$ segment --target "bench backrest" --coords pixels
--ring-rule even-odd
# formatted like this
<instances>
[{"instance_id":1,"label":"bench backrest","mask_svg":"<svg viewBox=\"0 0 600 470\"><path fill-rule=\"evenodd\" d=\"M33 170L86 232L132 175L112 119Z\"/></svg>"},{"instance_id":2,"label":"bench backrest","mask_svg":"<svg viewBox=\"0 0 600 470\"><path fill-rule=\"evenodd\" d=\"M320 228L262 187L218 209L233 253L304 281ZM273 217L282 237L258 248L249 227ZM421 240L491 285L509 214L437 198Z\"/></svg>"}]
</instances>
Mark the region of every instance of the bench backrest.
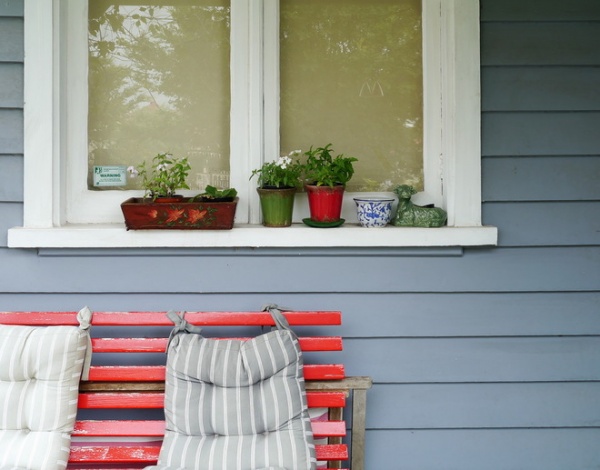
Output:
<instances>
[{"instance_id":1,"label":"bench backrest","mask_svg":"<svg viewBox=\"0 0 600 470\"><path fill-rule=\"evenodd\" d=\"M173 325L163 312L94 312L92 320L92 341L93 357L88 380L80 383L79 410L113 410L127 414L134 410L162 410L164 401L165 355L168 335ZM114 419L79 419L76 424L69 463L72 468L84 465L115 465L119 468L137 468L156 463L165 427L163 419L133 419L126 417ZM304 370L309 408L330 410L313 419L313 431L317 444L317 459L333 468L340 468L341 462L348 459L348 448L341 440L346 433L346 426L342 418L348 392L332 390L331 384L345 379L344 365L335 363L311 363L306 354ZM341 313L328 311L283 312L291 326L297 332L303 352L342 351L342 340L340 336L322 336L322 327L341 325ZM217 327L217 336L232 337L226 330L234 329L234 336L255 336L265 329L274 325L269 312L186 312L185 319L190 323L203 327L203 334L211 336L212 327ZM77 325L76 312L0 312L0 323L47 326L52 325ZM148 364L145 355L156 359L158 353L157 363ZM116 331L120 337L111 337ZM111 357L113 353L118 355L118 359Z\"/></svg>"}]
</instances>

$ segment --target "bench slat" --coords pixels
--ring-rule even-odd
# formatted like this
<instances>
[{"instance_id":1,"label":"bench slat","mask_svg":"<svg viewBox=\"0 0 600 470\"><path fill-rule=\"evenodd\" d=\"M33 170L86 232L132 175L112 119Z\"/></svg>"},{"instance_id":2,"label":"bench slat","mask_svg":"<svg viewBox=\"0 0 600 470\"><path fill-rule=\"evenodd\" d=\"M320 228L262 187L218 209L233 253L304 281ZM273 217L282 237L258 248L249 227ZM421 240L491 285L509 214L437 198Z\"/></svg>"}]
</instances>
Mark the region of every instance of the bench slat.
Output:
<instances>
[{"instance_id":1,"label":"bench slat","mask_svg":"<svg viewBox=\"0 0 600 470\"><path fill-rule=\"evenodd\" d=\"M81 445L78 443L72 443L69 459L69 463L101 463L105 464L110 463L128 463L145 464L147 465L156 464L160 450L161 442L149 443L130 445L99 445L89 444Z\"/></svg>"},{"instance_id":2,"label":"bench slat","mask_svg":"<svg viewBox=\"0 0 600 470\"><path fill-rule=\"evenodd\" d=\"M163 408L164 402L164 392L83 392L79 394L78 407L84 409L158 409ZM308 406L312 408L326 408L337 407L341 408L345 406L346 397L346 393L341 391L315 392L308 391L307 396Z\"/></svg>"},{"instance_id":3,"label":"bench slat","mask_svg":"<svg viewBox=\"0 0 600 470\"><path fill-rule=\"evenodd\" d=\"M92 382L86 381L80 383L80 392L161 392L165 390L165 383L161 381L129 382ZM355 377L346 377L341 380L327 380L323 381L315 380L306 381L305 386L307 391L345 391L347 396L351 391L360 390L368 390L372 385L372 378L363 376L357 376Z\"/></svg>"},{"instance_id":4,"label":"bench slat","mask_svg":"<svg viewBox=\"0 0 600 470\"><path fill-rule=\"evenodd\" d=\"M99 437L109 436L116 437L127 437L131 436L142 437L156 437L163 438L165 429L165 420L83 420L76 422L74 427L73 436Z\"/></svg>"},{"instance_id":5,"label":"bench slat","mask_svg":"<svg viewBox=\"0 0 600 470\"><path fill-rule=\"evenodd\" d=\"M275 326L271 316L268 312L220 312L186 312L185 320L193 324L203 326L260 326L264 325ZM167 318L164 312L94 312L92 324L106 326L134 326L142 324L153 326L173 326L172 322ZM290 324L294 326L309 325L341 325L341 311L293 311L295 312L283 312Z\"/></svg>"},{"instance_id":6,"label":"bench slat","mask_svg":"<svg viewBox=\"0 0 600 470\"><path fill-rule=\"evenodd\" d=\"M74 428L73 436L80 437L103 437L107 436L116 437L156 437L162 439L165 429L165 422L161 420L85 420L83 421L77 421ZM344 437L346 433L345 421L312 421L312 430L315 438L334 437Z\"/></svg>"},{"instance_id":7,"label":"bench slat","mask_svg":"<svg viewBox=\"0 0 600 470\"><path fill-rule=\"evenodd\" d=\"M101 445L74 443L71 447L71 451L69 459L69 463L85 463L89 464L101 463L105 464L110 463L116 464L127 463L141 463L149 465L156 463L160 450L160 442L153 442L151 443L125 445ZM346 445L342 444L325 444L323 445L316 445L316 455L318 460L326 461L331 460L348 460L348 449Z\"/></svg>"},{"instance_id":8,"label":"bench slat","mask_svg":"<svg viewBox=\"0 0 600 470\"><path fill-rule=\"evenodd\" d=\"M89 374L89 381L104 381L108 382L115 381L165 381L165 366L91 366ZM304 374L305 380L341 380L346 376L343 364L304 364Z\"/></svg>"},{"instance_id":9,"label":"bench slat","mask_svg":"<svg viewBox=\"0 0 600 470\"><path fill-rule=\"evenodd\" d=\"M250 326L275 325L268 312L223 312L186 312L185 318L188 322L202 326ZM93 326L173 326L172 322L166 317L165 312L94 312L92 322ZM25 325L78 325L77 312L0 312L0 323L4 324ZM341 311L294 311L284 313L291 326L311 325L334 326L341 325Z\"/></svg>"},{"instance_id":10,"label":"bench slat","mask_svg":"<svg viewBox=\"0 0 600 470\"><path fill-rule=\"evenodd\" d=\"M93 338L92 343L93 351L97 353L142 353L146 352L151 353L164 353L168 342L168 338ZM302 351L342 351L342 338L334 336L324 337L300 337L299 341ZM239 339L249 339L247 338L236 338ZM226 338L230 340L235 338Z\"/></svg>"}]
</instances>

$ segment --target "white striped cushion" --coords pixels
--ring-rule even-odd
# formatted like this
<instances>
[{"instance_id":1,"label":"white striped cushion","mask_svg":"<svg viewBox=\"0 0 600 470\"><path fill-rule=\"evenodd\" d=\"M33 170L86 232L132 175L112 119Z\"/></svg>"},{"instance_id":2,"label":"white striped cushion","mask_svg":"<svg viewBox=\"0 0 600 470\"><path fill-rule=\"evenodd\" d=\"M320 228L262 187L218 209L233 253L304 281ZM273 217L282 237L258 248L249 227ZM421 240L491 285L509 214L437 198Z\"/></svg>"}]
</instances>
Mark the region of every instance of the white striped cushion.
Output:
<instances>
[{"instance_id":1,"label":"white striped cushion","mask_svg":"<svg viewBox=\"0 0 600 470\"><path fill-rule=\"evenodd\" d=\"M276 330L247 341L233 340L211 340L195 334L178 334L172 341L168 351L165 407L167 430L157 468L181 468L197 470L251 470L266 469L309 470L317 467L304 386L302 357L297 338L290 330Z\"/></svg>"},{"instance_id":2,"label":"white striped cushion","mask_svg":"<svg viewBox=\"0 0 600 470\"><path fill-rule=\"evenodd\" d=\"M65 469L68 460L71 434L74 425L77 407L78 387L87 346L87 333L76 327L66 326L36 327L0 325L0 469L24 468L34 470Z\"/></svg>"}]
</instances>

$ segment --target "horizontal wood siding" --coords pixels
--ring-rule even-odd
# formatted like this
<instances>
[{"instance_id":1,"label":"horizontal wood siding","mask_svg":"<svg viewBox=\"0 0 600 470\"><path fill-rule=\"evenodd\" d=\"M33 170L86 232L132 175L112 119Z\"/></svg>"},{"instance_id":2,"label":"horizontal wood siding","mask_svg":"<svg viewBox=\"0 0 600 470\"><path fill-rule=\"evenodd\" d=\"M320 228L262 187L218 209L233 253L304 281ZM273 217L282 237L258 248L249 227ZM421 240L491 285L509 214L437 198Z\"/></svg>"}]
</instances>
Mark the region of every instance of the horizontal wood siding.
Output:
<instances>
[{"instance_id":1,"label":"horizontal wood siding","mask_svg":"<svg viewBox=\"0 0 600 470\"><path fill-rule=\"evenodd\" d=\"M600 262L589 271L591 281L589 294L575 293L566 283L547 296L536 292L517 294L510 287L492 313L515 327L509 335L419 338L411 336L409 344L400 346L406 356L409 350L418 358L401 376L408 384L390 383L381 387L389 387L374 404L370 410L384 420L377 408L385 408L390 395L402 403L409 401L420 403L414 412L402 406L388 419L407 423L395 436L376 431L382 440L399 445L414 468L472 468L583 469L600 467L600 451L597 443L600 427L600 407L597 403L600 342L597 328L578 315L587 310L591 323L599 323ZM600 110L600 48L600 2L593 0L558 1L482 0L482 129L484 221L499 226L502 253L511 246L530 262L536 246L546 245L555 255L565 247L589 246L591 259L597 257L600 243ZM550 280L553 270L578 265L576 259L566 260L553 265L541 279ZM540 314L535 327L526 319L536 311ZM527 274L518 268L514 275L526 284ZM542 330L556 326L563 334ZM448 454L454 457L449 465L443 461ZM373 452L379 450L380 443L376 437ZM566 321L555 323L557 313ZM446 377L446 369L452 369L452 377Z\"/></svg>"},{"instance_id":2,"label":"horizontal wood siding","mask_svg":"<svg viewBox=\"0 0 600 470\"><path fill-rule=\"evenodd\" d=\"M275 256L238 255L204 256L202 251L186 251L184 256L162 255L156 258L147 253L143 256L130 256L126 250L107 255L101 250L90 256L83 255L40 257L35 250L5 250L2 255L6 263L11 266L11 272L0 272L0 284L10 291L35 292L54 292L64 288L66 279L74 292L134 292L145 293L160 292L201 293L306 292L325 293L329 292L375 294L391 292L454 292L537 291L541 292L564 291L593 291L598 289L598 267L600 263L600 249L594 246L586 247L541 247L523 250L519 248L465 250L463 257L444 257L392 256L387 252L380 257L375 250L371 256L355 257L349 255L333 256L295 256L291 253ZM23 285L22 280L34 272L38 275L36 282ZM65 271L67 279L55 274Z\"/></svg>"},{"instance_id":3,"label":"horizontal wood siding","mask_svg":"<svg viewBox=\"0 0 600 470\"><path fill-rule=\"evenodd\" d=\"M23 108L23 63L3 63L0 69L0 108Z\"/></svg>"},{"instance_id":4,"label":"horizontal wood siding","mask_svg":"<svg viewBox=\"0 0 600 470\"><path fill-rule=\"evenodd\" d=\"M483 220L499 228L499 247L456 250L109 250L7 250L6 228L22 223L23 122L22 117L23 20L22 1L0 0L0 310L76 310L85 305L98 310L254 310L269 302L300 309L342 310L345 347L340 355L349 375L371 375L376 382L368 394L366 468L390 467L411 470L487 469L580 470L600 467L600 238L600 47L600 3L596 0L482 0L482 122Z\"/></svg>"},{"instance_id":5,"label":"horizontal wood siding","mask_svg":"<svg viewBox=\"0 0 600 470\"><path fill-rule=\"evenodd\" d=\"M494 225L502 225L506 227L499 236L501 243L505 246L527 246L532 244L549 246L570 244L575 245L600 245L600 204L595 200L580 202L529 202L516 204L506 203L490 204L486 206L484 213L487 223Z\"/></svg>"},{"instance_id":6,"label":"horizontal wood siding","mask_svg":"<svg viewBox=\"0 0 600 470\"><path fill-rule=\"evenodd\" d=\"M600 147L600 135L597 131L600 127L600 111L574 112L510 112L484 113L482 120L483 150L484 157L503 156L528 155L560 156L569 155L597 155Z\"/></svg>"},{"instance_id":7,"label":"horizontal wood siding","mask_svg":"<svg viewBox=\"0 0 600 470\"><path fill-rule=\"evenodd\" d=\"M3 16L3 13L0 9L0 62L15 62L19 63L23 61L24 51L23 44L24 46L23 30L24 22L22 17L17 17Z\"/></svg>"},{"instance_id":8,"label":"horizontal wood siding","mask_svg":"<svg viewBox=\"0 0 600 470\"><path fill-rule=\"evenodd\" d=\"M382 338L415 339L480 338L543 337L600 335L600 292L528 292L508 294L504 292L482 293L465 292L443 293L427 292L421 293L401 292L399 288L394 292L367 295L358 292L342 293L314 293L308 292L288 293L265 290L251 293L230 292L226 294L205 292L186 293L178 292L136 292L118 293L107 291L98 293L82 290L75 292L27 293L27 309L32 311L43 310L77 310L87 303L94 309L104 311L133 310L224 310L255 310L267 302L302 309L342 310L343 324L333 329L341 331L345 338L355 340ZM23 293L14 291L2 295L3 310L22 310ZM354 369L353 375L367 375L369 370Z\"/></svg>"},{"instance_id":9,"label":"horizontal wood siding","mask_svg":"<svg viewBox=\"0 0 600 470\"><path fill-rule=\"evenodd\" d=\"M460 383L442 384L432 383L380 385L371 392L367 423L370 428L376 423L383 428L395 428L397 423L403 423L404 428L424 430L438 428L449 429L489 429L524 428L597 428L600 423L597 416L589 413L589 409L594 409L600 393L600 383L584 382L554 383ZM563 403L572 403L568 408Z\"/></svg>"},{"instance_id":10,"label":"horizontal wood siding","mask_svg":"<svg viewBox=\"0 0 600 470\"><path fill-rule=\"evenodd\" d=\"M521 469L536 470L596 469L600 460L600 429L517 429L508 429L471 429L465 430L447 429L425 430L383 430L373 431L368 437L367 454L385 455L393 448L393 457L389 456L387 463L398 461L398 469L491 470Z\"/></svg>"},{"instance_id":11,"label":"horizontal wood siding","mask_svg":"<svg viewBox=\"0 0 600 470\"><path fill-rule=\"evenodd\" d=\"M0 0L0 263L2 271L8 271L7 262L3 254L6 250L8 228L22 224L23 176L23 74L24 67L23 39L23 0ZM8 291L8 286L0 285L0 294Z\"/></svg>"},{"instance_id":12,"label":"horizontal wood siding","mask_svg":"<svg viewBox=\"0 0 600 470\"><path fill-rule=\"evenodd\" d=\"M546 67L513 67L489 66L484 68L482 72L483 80L487 86L484 90L483 103L486 111L504 111L509 112L522 111L560 111L571 112L575 110L580 111L597 111L600 107L600 92L597 87L600 82L600 68L594 67L568 67L564 66Z\"/></svg>"},{"instance_id":13,"label":"horizontal wood siding","mask_svg":"<svg viewBox=\"0 0 600 470\"><path fill-rule=\"evenodd\" d=\"M0 0L0 16L9 17L18 17L23 18L23 0Z\"/></svg>"},{"instance_id":14,"label":"horizontal wood siding","mask_svg":"<svg viewBox=\"0 0 600 470\"><path fill-rule=\"evenodd\" d=\"M600 65L600 50L597 46L597 41L600 36L600 22L596 21L555 21L535 22L491 21L483 23L482 34L482 48L486 49L482 57L482 66L488 66L494 65L499 66L591 66ZM544 0L536 0L534 3L541 2L543 6ZM545 8L540 6L540 11Z\"/></svg>"},{"instance_id":15,"label":"horizontal wood siding","mask_svg":"<svg viewBox=\"0 0 600 470\"><path fill-rule=\"evenodd\" d=\"M574 0L566 2L563 0L550 0L532 1L512 0L504 0L500 1L485 1L481 2L481 20L487 23L494 21L527 22L562 21L560 22L589 21L596 21L600 20L600 3L596 0Z\"/></svg>"},{"instance_id":16,"label":"horizontal wood siding","mask_svg":"<svg viewBox=\"0 0 600 470\"><path fill-rule=\"evenodd\" d=\"M0 175L6 175L11 177L5 178L3 183L0 187L0 203L5 202L15 202L22 203L23 199L23 155L0 155Z\"/></svg>"},{"instance_id":17,"label":"horizontal wood siding","mask_svg":"<svg viewBox=\"0 0 600 470\"><path fill-rule=\"evenodd\" d=\"M7 154L23 154L23 113L22 109L0 109L0 148Z\"/></svg>"},{"instance_id":18,"label":"horizontal wood siding","mask_svg":"<svg viewBox=\"0 0 600 470\"><path fill-rule=\"evenodd\" d=\"M555 156L515 156L486 158L483 163L483 177L486 181L483 191L483 199L487 202L495 202L526 201L549 202L557 201L566 202L597 201L600 197L600 156L572 156L559 155Z\"/></svg>"}]
</instances>

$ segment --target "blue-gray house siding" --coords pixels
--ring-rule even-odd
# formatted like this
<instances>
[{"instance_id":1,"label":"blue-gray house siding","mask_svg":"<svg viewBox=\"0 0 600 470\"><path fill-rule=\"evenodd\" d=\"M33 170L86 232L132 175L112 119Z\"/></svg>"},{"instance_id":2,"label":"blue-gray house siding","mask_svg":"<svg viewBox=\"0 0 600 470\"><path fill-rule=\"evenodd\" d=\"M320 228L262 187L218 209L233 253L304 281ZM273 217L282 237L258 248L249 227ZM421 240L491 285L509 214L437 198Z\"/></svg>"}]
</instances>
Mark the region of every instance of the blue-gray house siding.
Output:
<instances>
[{"instance_id":1,"label":"blue-gray house siding","mask_svg":"<svg viewBox=\"0 0 600 470\"><path fill-rule=\"evenodd\" d=\"M482 154L484 223L499 227L499 245L495 248L380 250L22 250L6 249L6 229L22 223L23 177L23 1L0 0L0 310L75 310L86 304L95 310L163 309L255 309L269 301L296 308L342 309L345 350L342 356L350 375L371 375L376 383L369 393L366 467L421 470L518 469L563 470L600 469L600 3L596 0L481 0L482 64Z\"/></svg>"}]
</instances>

